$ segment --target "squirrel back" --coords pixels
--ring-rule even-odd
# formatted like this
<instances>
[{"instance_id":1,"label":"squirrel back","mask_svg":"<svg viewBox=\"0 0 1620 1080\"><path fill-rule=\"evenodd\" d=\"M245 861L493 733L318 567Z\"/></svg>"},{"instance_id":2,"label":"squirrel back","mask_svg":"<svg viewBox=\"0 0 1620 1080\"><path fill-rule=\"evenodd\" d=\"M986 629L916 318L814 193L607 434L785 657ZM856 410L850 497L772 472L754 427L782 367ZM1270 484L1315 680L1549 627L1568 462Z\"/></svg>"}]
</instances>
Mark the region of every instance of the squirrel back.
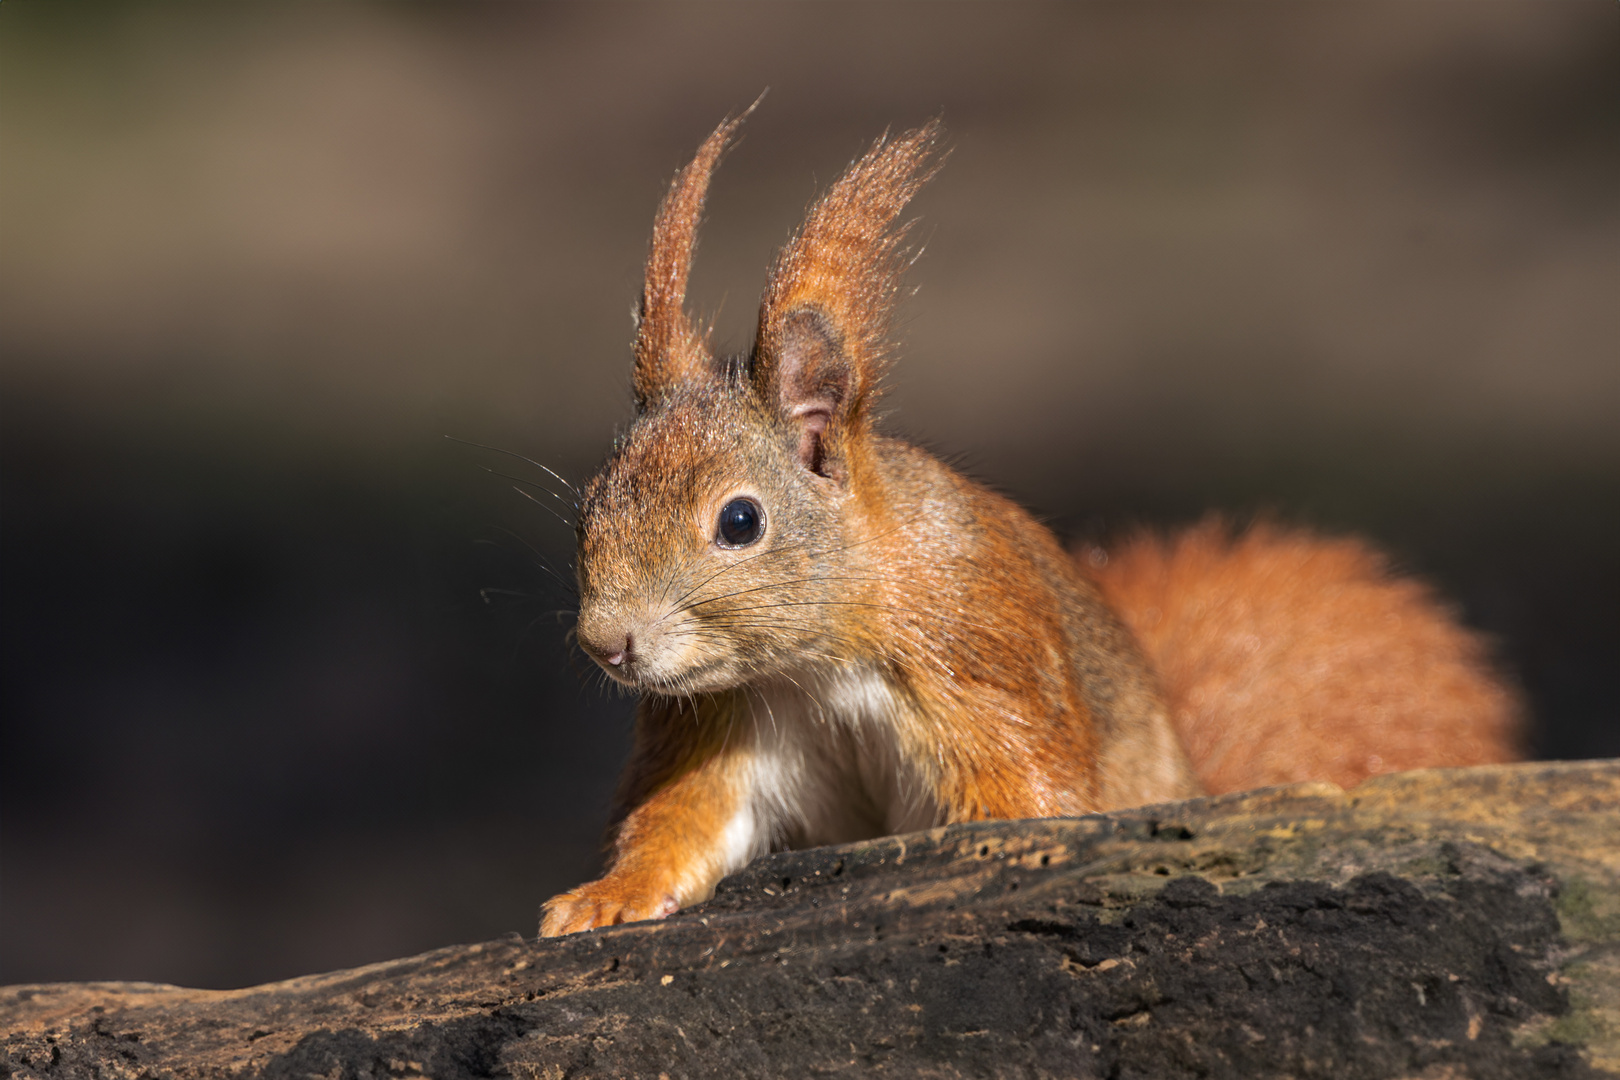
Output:
<instances>
[{"instance_id":1,"label":"squirrel back","mask_svg":"<svg viewBox=\"0 0 1620 1080\"><path fill-rule=\"evenodd\" d=\"M1484 680L1475 698L1509 701L1474 661L1467 638L1411 586L1385 580L1358 547L1304 538L1264 546L1260 532L1228 551L1138 541L1091 574L1029 513L917 448L875 431L873 409L889 354L889 324L904 256L898 213L939 165L937 124L879 141L816 202L769 272L752 351L718 358L684 312L686 277L709 175L740 119L722 124L676 178L656 217L638 323L633 372L636 419L581 497L578 526L579 644L613 680L640 693L634 753L621 783L606 874L546 903L544 934L663 915L708 896L720 877L772 847L830 843L978 818L1068 815L1174 799L1259 778L1351 777L1378 753L1392 767L1497 759L1506 725L1464 716L1469 698L1446 681ZM1442 697L1458 707L1423 730L1420 711ZM1353 703L1365 682L1367 707L1391 712L1371 721ZM1403 676L1378 671L1379 658L1401 657ZM1428 670L1443 672L1440 689L1419 689ZM1327 688L1284 693L1317 677Z\"/></svg>"}]
</instances>

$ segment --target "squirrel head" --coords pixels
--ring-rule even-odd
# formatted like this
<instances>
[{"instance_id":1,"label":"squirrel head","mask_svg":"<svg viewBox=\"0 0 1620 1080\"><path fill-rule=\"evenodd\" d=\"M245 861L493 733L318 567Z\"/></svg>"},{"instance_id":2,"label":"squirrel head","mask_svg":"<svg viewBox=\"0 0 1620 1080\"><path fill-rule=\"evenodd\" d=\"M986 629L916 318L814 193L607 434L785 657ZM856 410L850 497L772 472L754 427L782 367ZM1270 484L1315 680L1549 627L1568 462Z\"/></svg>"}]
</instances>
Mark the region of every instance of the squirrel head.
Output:
<instances>
[{"instance_id":1,"label":"squirrel head","mask_svg":"<svg viewBox=\"0 0 1620 1080\"><path fill-rule=\"evenodd\" d=\"M940 164L938 122L875 143L813 206L770 270L751 352L721 361L690 321L683 302L695 236L712 170L745 114L722 123L674 180L657 214L639 309L633 377L637 417L583 495L578 527L579 643L616 681L641 690L672 695L732 688L824 658L831 662L866 652L855 595L866 573L849 518L876 495L869 484L872 408L889 351L888 330L905 256L897 215Z\"/></svg>"}]
</instances>

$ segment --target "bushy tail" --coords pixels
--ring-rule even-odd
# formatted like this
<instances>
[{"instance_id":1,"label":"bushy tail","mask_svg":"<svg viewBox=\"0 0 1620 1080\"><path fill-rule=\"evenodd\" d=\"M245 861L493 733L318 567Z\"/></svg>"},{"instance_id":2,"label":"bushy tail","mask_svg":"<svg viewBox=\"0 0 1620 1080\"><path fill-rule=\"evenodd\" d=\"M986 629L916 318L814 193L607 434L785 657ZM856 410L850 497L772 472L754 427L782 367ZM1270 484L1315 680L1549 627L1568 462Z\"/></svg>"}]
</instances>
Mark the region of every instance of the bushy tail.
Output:
<instances>
[{"instance_id":1,"label":"bushy tail","mask_svg":"<svg viewBox=\"0 0 1620 1080\"><path fill-rule=\"evenodd\" d=\"M1143 534L1111 550L1082 551L1080 561L1112 607L1135 633L1161 680L1177 728L1200 780L1210 794L1313 779L1328 780L1347 788L1372 774L1426 767L1461 766L1514 760L1520 756L1520 704L1516 694L1491 669L1483 641L1448 614L1425 584L1391 574L1383 557L1356 539L1331 539L1262 524L1236 537L1223 522L1212 519L1169 539Z\"/></svg>"}]
</instances>

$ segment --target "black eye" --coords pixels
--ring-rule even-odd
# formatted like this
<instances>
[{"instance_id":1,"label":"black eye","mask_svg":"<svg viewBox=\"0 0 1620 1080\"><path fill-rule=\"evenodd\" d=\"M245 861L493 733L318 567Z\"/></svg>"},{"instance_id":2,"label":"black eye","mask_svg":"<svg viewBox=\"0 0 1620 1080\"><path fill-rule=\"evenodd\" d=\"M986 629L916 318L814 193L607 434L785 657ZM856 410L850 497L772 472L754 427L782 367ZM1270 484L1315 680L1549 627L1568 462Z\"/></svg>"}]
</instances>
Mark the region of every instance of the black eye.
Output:
<instances>
[{"instance_id":1,"label":"black eye","mask_svg":"<svg viewBox=\"0 0 1620 1080\"><path fill-rule=\"evenodd\" d=\"M747 546L757 541L764 532L763 510L751 499L735 499L728 503L720 512L717 531L717 540L722 546L736 548Z\"/></svg>"}]
</instances>

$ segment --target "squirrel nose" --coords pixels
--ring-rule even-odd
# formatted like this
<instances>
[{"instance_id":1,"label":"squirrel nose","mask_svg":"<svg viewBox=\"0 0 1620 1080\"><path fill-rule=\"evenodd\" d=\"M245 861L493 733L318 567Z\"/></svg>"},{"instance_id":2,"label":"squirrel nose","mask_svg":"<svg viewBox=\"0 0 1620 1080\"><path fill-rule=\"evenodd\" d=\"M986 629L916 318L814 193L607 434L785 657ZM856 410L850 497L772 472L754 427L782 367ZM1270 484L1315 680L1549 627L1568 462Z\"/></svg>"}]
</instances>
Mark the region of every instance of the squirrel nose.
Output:
<instances>
[{"instance_id":1,"label":"squirrel nose","mask_svg":"<svg viewBox=\"0 0 1620 1080\"><path fill-rule=\"evenodd\" d=\"M582 643L588 652L602 662L617 667L623 665L632 655L632 636L627 632L615 639L610 638L607 642L586 641L582 639Z\"/></svg>"}]
</instances>

